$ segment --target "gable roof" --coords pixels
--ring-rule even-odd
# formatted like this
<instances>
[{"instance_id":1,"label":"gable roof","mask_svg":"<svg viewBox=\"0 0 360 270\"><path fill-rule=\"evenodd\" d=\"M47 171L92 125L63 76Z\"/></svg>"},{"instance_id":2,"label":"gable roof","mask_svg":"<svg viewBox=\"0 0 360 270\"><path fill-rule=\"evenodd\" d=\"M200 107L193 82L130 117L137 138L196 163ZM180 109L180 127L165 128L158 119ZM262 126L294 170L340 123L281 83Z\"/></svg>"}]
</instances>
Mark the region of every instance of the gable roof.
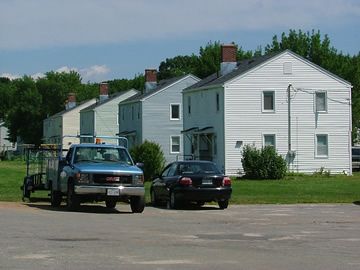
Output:
<instances>
[{"instance_id":1,"label":"gable roof","mask_svg":"<svg viewBox=\"0 0 360 270\"><path fill-rule=\"evenodd\" d=\"M120 103L127 103L140 101L144 100L153 95L159 92L181 80L189 76L194 77L192 78L197 78L197 77L191 74L187 74L185 75L184 75L168 79L164 80L161 80L158 84L156 88L146 93L140 93L131 97L127 99Z\"/></svg>"},{"instance_id":2,"label":"gable roof","mask_svg":"<svg viewBox=\"0 0 360 270\"><path fill-rule=\"evenodd\" d=\"M76 109L79 109L80 106L90 102L94 100L95 99L88 99L90 100L86 100L80 103L74 107L70 109L64 110L57 113L48 117L45 119L43 120L54 118L60 116L61 116Z\"/></svg>"},{"instance_id":3,"label":"gable roof","mask_svg":"<svg viewBox=\"0 0 360 270\"><path fill-rule=\"evenodd\" d=\"M231 72L221 77L218 72L210 75L197 83L185 89L184 88L184 92L192 89L207 88L215 86L223 86L223 84L235 78L236 77L241 75L261 65L269 60L278 56L285 53L289 53L303 61L326 73L331 76L344 83L351 85L350 83L336 75L315 64L303 57L295 53L290 50L284 50L284 51L273 53L244 60L238 62L236 68Z\"/></svg>"},{"instance_id":4,"label":"gable roof","mask_svg":"<svg viewBox=\"0 0 360 270\"><path fill-rule=\"evenodd\" d=\"M97 102L85 108L80 111L81 112L92 110L105 104L129 92L130 91L135 90L133 91L139 92L139 91L133 88L125 91L118 92L110 96L105 100L101 102L98 101L100 100L95 101ZM138 95L137 93L136 95Z\"/></svg>"}]
</instances>

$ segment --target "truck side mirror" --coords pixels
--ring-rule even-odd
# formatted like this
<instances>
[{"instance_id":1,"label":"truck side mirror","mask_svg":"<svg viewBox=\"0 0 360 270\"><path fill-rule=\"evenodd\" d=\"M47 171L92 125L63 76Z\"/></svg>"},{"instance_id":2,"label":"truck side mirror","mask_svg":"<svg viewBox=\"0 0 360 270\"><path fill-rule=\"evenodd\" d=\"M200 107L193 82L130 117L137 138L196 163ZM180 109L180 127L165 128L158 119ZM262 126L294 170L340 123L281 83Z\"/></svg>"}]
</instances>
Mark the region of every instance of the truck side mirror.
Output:
<instances>
[{"instance_id":1,"label":"truck side mirror","mask_svg":"<svg viewBox=\"0 0 360 270\"><path fill-rule=\"evenodd\" d=\"M139 162L138 161L135 165L141 169L143 170L144 168L144 163Z\"/></svg>"}]
</instances>

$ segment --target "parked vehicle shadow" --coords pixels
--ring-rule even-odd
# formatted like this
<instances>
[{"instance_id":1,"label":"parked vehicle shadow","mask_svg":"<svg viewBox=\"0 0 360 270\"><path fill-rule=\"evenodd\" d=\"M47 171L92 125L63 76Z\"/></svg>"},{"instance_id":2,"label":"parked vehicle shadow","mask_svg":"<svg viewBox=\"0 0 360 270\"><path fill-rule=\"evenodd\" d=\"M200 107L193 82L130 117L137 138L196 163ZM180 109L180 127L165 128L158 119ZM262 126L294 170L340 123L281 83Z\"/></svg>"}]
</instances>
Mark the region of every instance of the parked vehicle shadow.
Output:
<instances>
[{"instance_id":1,"label":"parked vehicle shadow","mask_svg":"<svg viewBox=\"0 0 360 270\"><path fill-rule=\"evenodd\" d=\"M117 208L108 208L103 205L99 204L82 204L77 210L72 212L103 214L133 214L131 210L129 208L129 211L120 210ZM35 202L31 202L27 203L26 202L23 204L29 207L35 208L43 210L62 212L70 212L72 211L68 211L65 205L63 205L59 207L54 207L50 206L52 205Z\"/></svg>"},{"instance_id":2,"label":"parked vehicle shadow","mask_svg":"<svg viewBox=\"0 0 360 270\"><path fill-rule=\"evenodd\" d=\"M360 206L360 201L354 201L353 204Z\"/></svg>"},{"instance_id":3,"label":"parked vehicle shadow","mask_svg":"<svg viewBox=\"0 0 360 270\"><path fill-rule=\"evenodd\" d=\"M152 204L150 203L146 205L155 208L171 210L176 210L195 211L219 210L223 210L221 209L215 205L208 205L200 206L196 204L185 204L181 206L177 209L170 209L170 207L168 205L164 204L157 206L152 206Z\"/></svg>"}]
</instances>

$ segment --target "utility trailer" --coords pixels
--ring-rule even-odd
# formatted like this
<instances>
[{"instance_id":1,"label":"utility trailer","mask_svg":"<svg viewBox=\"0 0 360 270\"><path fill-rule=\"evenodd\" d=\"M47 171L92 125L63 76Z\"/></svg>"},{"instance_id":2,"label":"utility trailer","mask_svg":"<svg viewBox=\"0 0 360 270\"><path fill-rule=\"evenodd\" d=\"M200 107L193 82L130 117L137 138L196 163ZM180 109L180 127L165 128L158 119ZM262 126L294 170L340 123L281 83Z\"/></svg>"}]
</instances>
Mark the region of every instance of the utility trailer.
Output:
<instances>
[{"instance_id":1,"label":"utility trailer","mask_svg":"<svg viewBox=\"0 0 360 270\"><path fill-rule=\"evenodd\" d=\"M69 210L76 210L82 202L105 201L107 208L114 208L118 201L128 202L133 212L139 213L143 211L145 206L145 200L144 177L141 168L142 164L135 164L127 150L127 139L123 137L96 136L95 143L88 143L72 144L64 157L62 146L56 147L42 146L36 149L28 149L27 156L27 171L22 188L23 192L23 199L30 198L31 194L37 190L49 190L51 205L57 208L62 202L64 196L66 199L66 205ZM110 139L116 139L119 144L109 144L101 142L101 138ZM78 135L80 136L66 136L68 137L89 138L90 136Z\"/></svg>"}]
</instances>

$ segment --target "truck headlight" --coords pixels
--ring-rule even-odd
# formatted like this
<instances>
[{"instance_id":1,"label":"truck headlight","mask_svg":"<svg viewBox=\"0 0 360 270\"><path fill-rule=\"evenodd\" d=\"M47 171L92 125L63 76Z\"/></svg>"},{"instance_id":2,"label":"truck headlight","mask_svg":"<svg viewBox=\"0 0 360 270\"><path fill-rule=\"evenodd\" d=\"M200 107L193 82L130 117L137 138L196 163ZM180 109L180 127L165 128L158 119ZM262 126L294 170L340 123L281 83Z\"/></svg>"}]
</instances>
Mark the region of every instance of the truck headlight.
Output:
<instances>
[{"instance_id":1,"label":"truck headlight","mask_svg":"<svg viewBox=\"0 0 360 270\"><path fill-rule=\"evenodd\" d=\"M134 184L143 185L144 183L144 178L143 174L138 174L140 175L134 175Z\"/></svg>"},{"instance_id":2,"label":"truck headlight","mask_svg":"<svg viewBox=\"0 0 360 270\"><path fill-rule=\"evenodd\" d=\"M83 184L89 184L90 182L90 178L89 174L87 174L77 173L76 175L76 179L78 183Z\"/></svg>"}]
</instances>

